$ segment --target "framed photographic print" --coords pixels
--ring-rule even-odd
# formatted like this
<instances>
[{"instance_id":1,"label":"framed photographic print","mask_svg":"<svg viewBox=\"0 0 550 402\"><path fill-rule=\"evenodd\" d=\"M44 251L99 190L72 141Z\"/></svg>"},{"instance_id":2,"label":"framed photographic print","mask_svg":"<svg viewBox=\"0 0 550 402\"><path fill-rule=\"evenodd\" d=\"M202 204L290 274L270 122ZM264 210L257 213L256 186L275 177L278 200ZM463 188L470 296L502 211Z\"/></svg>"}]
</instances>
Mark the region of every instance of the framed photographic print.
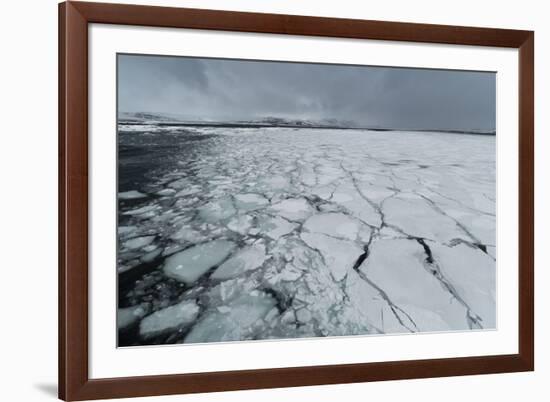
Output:
<instances>
[{"instance_id":1,"label":"framed photographic print","mask_svg":"<svg viewBox=\"0 0 550 402\"><path fill-rule=\"evenodd\" d=\"M77 400L358 382L534 370L533 309L533 187L534 33L527 31L96 3L67 2L60 4L59 62L59 397L65 400Z\"/></svg>"}]
</instances>

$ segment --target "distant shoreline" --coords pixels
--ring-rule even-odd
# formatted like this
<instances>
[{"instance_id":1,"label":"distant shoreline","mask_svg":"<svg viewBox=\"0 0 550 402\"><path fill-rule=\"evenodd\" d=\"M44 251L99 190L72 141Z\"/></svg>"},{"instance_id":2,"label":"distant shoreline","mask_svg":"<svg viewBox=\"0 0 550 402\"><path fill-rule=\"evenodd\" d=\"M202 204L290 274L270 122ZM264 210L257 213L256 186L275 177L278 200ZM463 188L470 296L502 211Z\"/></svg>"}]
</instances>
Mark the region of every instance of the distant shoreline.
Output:
<instances>
[{"instance_id":1,"label":"distant shoreline","mask_svg":"<svg viewBox=\"0 0 550 402\"><path fill-rule=\"evenodd\" d=\"M311 129L327 129L350 130L361 130L385 132L400 131L423 132L435 132L459 134L465 134L495 136L497 131L458 130L442 129L419 129L397 128L386 128L362 126L347 126L325 125L299 124L286 124L282 123L278 124L236 122L232 123L228 122L219 123L215 122L197 122L153 121L141 121L120 119L118 125L153 125L161 127L174 127L178 126L185 127L246 128L288 128Z\"/></svg>"}]
</instances>

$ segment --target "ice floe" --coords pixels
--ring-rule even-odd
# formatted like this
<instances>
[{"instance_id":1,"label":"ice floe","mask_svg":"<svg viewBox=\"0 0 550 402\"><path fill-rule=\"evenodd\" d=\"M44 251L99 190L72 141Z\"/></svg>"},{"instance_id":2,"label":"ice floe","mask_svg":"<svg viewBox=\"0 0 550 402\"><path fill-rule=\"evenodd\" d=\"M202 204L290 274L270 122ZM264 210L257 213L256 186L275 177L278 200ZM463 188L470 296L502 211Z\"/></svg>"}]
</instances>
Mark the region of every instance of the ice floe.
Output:
<instances>
[{"instance_id":1,"label":"ice floe","mask_svg":"<svg viewBox=\"0 0 550 402\"><path fill-rule=\"evenodd\" d=\"M139 330L142 337L150 337L171 329L181 328L194 322L199 312L199 308L194 301L184 301L177 304L157 311L152 314L147 316L141 321Z\"/></svg>"},{"instance_id":2,"label":"ice floe","mask_svg":"<svg viewBox=\"0 0 550 402\"><path fill-rule=\"evenodd\" d=\"M126 241L123 243L123 247L130 249L139 249L144 247L150 244L154 241L155 237L156 236L142 236L144 237L139 237L130 239Z\"/></svg>"},{"instance_id":3,"label":"ice floe","mask_svg":"<svg viewBox=\"0 0 550 402\"><path fill-rule=\"evenodd\" d=\"M136 199L145 198L148 196L136 190L131 190L129 191L123 192L119 192L117 197L121 200L131 200Z\"/></svg>"},{"instance_id":4,"label":"ice floe","mask_svg":"<svg viewBox=\"0 0 550 402\"><path fill-rule=\"evenodd\" d=\"M191 329L184 341L189 343L240 340L250 339L256 330L260 331L265 324L261 319L275 306L276 302L273 298L266 294L261 292L255 292L249 295L244 295L238 298L230 304L221 312L217 310L208 313Z\"/></svg>"},{"instance_id":5,"label":"ice floe","mask_svg":"<svg viewBox=\"0 0 550 402\"><path fill-rule=\"evenodd\" d=\"M312 214L313 210L306 200L302 198L296 199L288 199L284 200L277 204L273 205L272 209L279 215L284 218L291 220L297 220L295 221L303 220Z\"/></svg>"},{"instance_id":6,"label":"ice floe","mask_svg":"<svg viewBox=\"0 0 550 402\"><path fill-rule=\"evenodd\" d=\"M118 323L124 346L158 343L197 342L481 329L496 327L496 278L495 137L437 133L389 132L274 128L258 129L188 127L154 131L135 125L132 134L122 130L119 137L136 149L156 143L169 152L153 163L143 178L123 187L137 189L119 193L118 241L119 305Z\"/></svg>"},{"instance_id":7,"label":"ice floe","mask_svg":"<svg viewBox=\"0 0 550 402\"><path fill-rule=\"evenodd\" d=\"M253 270L261 266L267 257L265 247L261 242L244 248L235 253L233 256L217 268L211 276L212 279L223 280L232 278L248 271Z\"/></svg>"},{"instance_id":8,"label":"ice floe","mask_svg":"<svg viewBox=\"0 0 550 402\"><path fill-rule=\"evenodd\" d=\"M171 196L175 194L176 194L176 190L169 188L164 188L166 189L159 190L156 194L160 196Z\"/></svg>"},{"instance_id":9,"label":"ice floe","mask_svg":"<svg viewBox=\"0 0 550 402\"><path fill-rule=\"evenodd\" d=\"M229 229L242 235L246 235L252 226L252 217L245 215L240 215L231 220L227 225Z\"/></svg>"},{"instance_id":10,"label":"ice floe","mask_svg":"<svg viewBox=\"0 0 550 402\"><path fill-rule=\"evenodd\" d=\"M147 312L146 308L140 305L139 306L135 306L123 308L119 308L117 314L117 327L120 329L125 329L139 321Z\"/></svg>"},{"instance_id":11,"label":"ice floe","mask_svg":"<svg viewBox=\"0 0 550 402\"><path fill-rule=\"evenodd\" d=\"M337 237L341 237L350 240L355 240L359 231L359 223L348 216L341 213L328 213L324 214L318 214L311 217L304 223L304 229L311 232L320 233L330 236Z\"/></svg>"},{"instance_id":12,"label":"ice floe","mask_svg":"<svg viewBox=\"0 0 550 402\"><path fill-rule=\"evenodd\" d=\"M202 244L197 245L183 251L174 254L167 258L163 268L166 275L188 284L192 284L194 282L211 268L219 264L229 256L236 246L234 243L226 240L216 240Z\"/></svg>"},{"instance_id":13,"label":"ice floe","mask_svg":"<svg viewBox=\"0 0 550 402\"><path fill-rule=\"evenodd\" d=\"M205 222L216 222L230 217L236 213L236 211L230 199L226 198L220 200L211 202L200 208L199 209L199 215L203 218Z\"/></svg>"},{"instance_id":14,"label":"ice floe","mask_svg":"<svg viewBox=\"0 0 550 402\"><path fill-rule=\"evenodd\" d=\"M397 307L407 319L401 318L403 322L410 321L409 327L417 331L434 331L468 329L467 308L448 292L426 265L426 255L422 246L416 240L379 240L372 245L369 256L359 268L374 285L383 291L382 295L393 306Z\"/></svg>"},{"instance_id":15,"label":"ice floe","mask_svg":"<svg viewBox=\"0 0 550 402\"><path fill-rule=\"evenodd\" d=\"M333 238L323 234L315 233L302 233L301 238L307 245L317 251L322 255L325 264L332 274L336 281L340 281L344 277L348 270L352 268L359 257L364 251L354 243Z\"/></svg>"},{"instance_id":16,"label":"ice floe","mask_svg":"<svg viewBox=\"0 0 550 402\"><path fill-rule=\"evenodd\" d=\"M496 281L496 275L493 258L477 247L461 243L451 247L435 244L429 244L434 257L443 276L453 288L459 296L471 309L473 313L481 318L481 325L485 328L496 328L496 290L494 285Z\"/></svg>"},{"instance_id":17,"label":"ice floe","mask_svg":"<svg viewBox=\"0 0 550 402\"><path fill-rule=\"evenodd\" d=\"M246 211L258 209L268 204L270 202L266 198L260 195L256 194L239 194L235 196L236 203L235 201L236 206L239 210Z\"/></svg>"},{"instance_id":18,"label":"ice floe","mask_svg":"<svg viewBox=\"0 0 550 402\"><path fill-rule=\"evenodd\" d=\"M271 239L276 240L285 235L291 232L296 229L297 225L292 223L287 220L280 217L266 217L264 216L259 218L259 222L258 226L259 230L258 233L263 233Z\"/></svg>"},{"instance_id":19,"label":"ice floe","mask_svg":"<svg viewBox=\"0 0 550 402\"><path fill-rule=\"evenodd\" d=\"M153 216L155 215L151 213L158 208L156 205L149 205L143 207L123 212L123 215L136 215L138 216L142 215L146 215L148 217Z\"/></svg>"}]
</instances>

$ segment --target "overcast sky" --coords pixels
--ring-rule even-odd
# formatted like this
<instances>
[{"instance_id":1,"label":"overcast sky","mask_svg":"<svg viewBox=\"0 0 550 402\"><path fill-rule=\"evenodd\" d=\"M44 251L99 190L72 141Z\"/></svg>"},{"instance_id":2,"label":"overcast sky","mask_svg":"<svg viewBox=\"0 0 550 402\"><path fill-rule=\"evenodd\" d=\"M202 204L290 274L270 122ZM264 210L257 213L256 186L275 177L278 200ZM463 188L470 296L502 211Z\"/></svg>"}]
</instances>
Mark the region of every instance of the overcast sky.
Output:
<instances>
[{"instance_id":1,"label":"overcast sky","mask_svg":"<svg viewBox=\"0 0 550 402\"><path fill-rule=\"evenodd\" d=\"M362 125L396 128L431 129L476 129L491 130L495 129L496 101L496 73L316 64L244 61L238 60L153 56L118 55L119 112L144 112L178 114L183 118L221 121L255 119L270 116L303 119L336 119Z\"/></svg>"}]
</instances>

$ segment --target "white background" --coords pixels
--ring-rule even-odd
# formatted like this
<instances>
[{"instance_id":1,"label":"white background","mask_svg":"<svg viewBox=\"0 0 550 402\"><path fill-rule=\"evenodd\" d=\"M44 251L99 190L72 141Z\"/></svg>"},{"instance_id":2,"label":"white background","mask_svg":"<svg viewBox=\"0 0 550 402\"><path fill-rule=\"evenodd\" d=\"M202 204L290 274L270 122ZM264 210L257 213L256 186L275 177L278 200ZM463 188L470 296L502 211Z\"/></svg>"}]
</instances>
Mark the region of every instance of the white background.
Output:
<instances>
[{"instance_id":1,"label":"white background","mask_svg":"<svg viewBox=\"0 0 550 402\"><path fill-rule=\"evenodd\" d=\"M2 195L1 244L2 258L1 319L0 342L3 379L0 394L2 399L12 401L31 401L54 400L57 369L57 38L57 6L54 0L31 0L23 2L2 2L2 58L0 80L0 92L2 99L2 137L4 141L0 149ZM545 285L550 283L548 239L543 225L549 220L550 190L544 176L550 168L547 155L550 145L547 135L550 122L547 111L550 106L549 94L540 89L550 88L549 78L544 73L550 71L550 29L547 22L548 11L544 9L545 2L525 0L518 2L464 0L459 2L417 1L395 1L391 2L282 0L180 1L145 1L144 4L174 5L182 6L403 21L532 29L536 31L536 153L537 191L536 264L537 352L536 373L528 373L299 388L151 398L147 401L277 401L281 399L331 401L344 398L348 401L382 398L389 400L460 401L467 399L509 401L525 400L542 401L547 399L550 358L547 339L550 335L550 315L544 309L550 305L550 298Z\"/></svg>"}]
</instances>

